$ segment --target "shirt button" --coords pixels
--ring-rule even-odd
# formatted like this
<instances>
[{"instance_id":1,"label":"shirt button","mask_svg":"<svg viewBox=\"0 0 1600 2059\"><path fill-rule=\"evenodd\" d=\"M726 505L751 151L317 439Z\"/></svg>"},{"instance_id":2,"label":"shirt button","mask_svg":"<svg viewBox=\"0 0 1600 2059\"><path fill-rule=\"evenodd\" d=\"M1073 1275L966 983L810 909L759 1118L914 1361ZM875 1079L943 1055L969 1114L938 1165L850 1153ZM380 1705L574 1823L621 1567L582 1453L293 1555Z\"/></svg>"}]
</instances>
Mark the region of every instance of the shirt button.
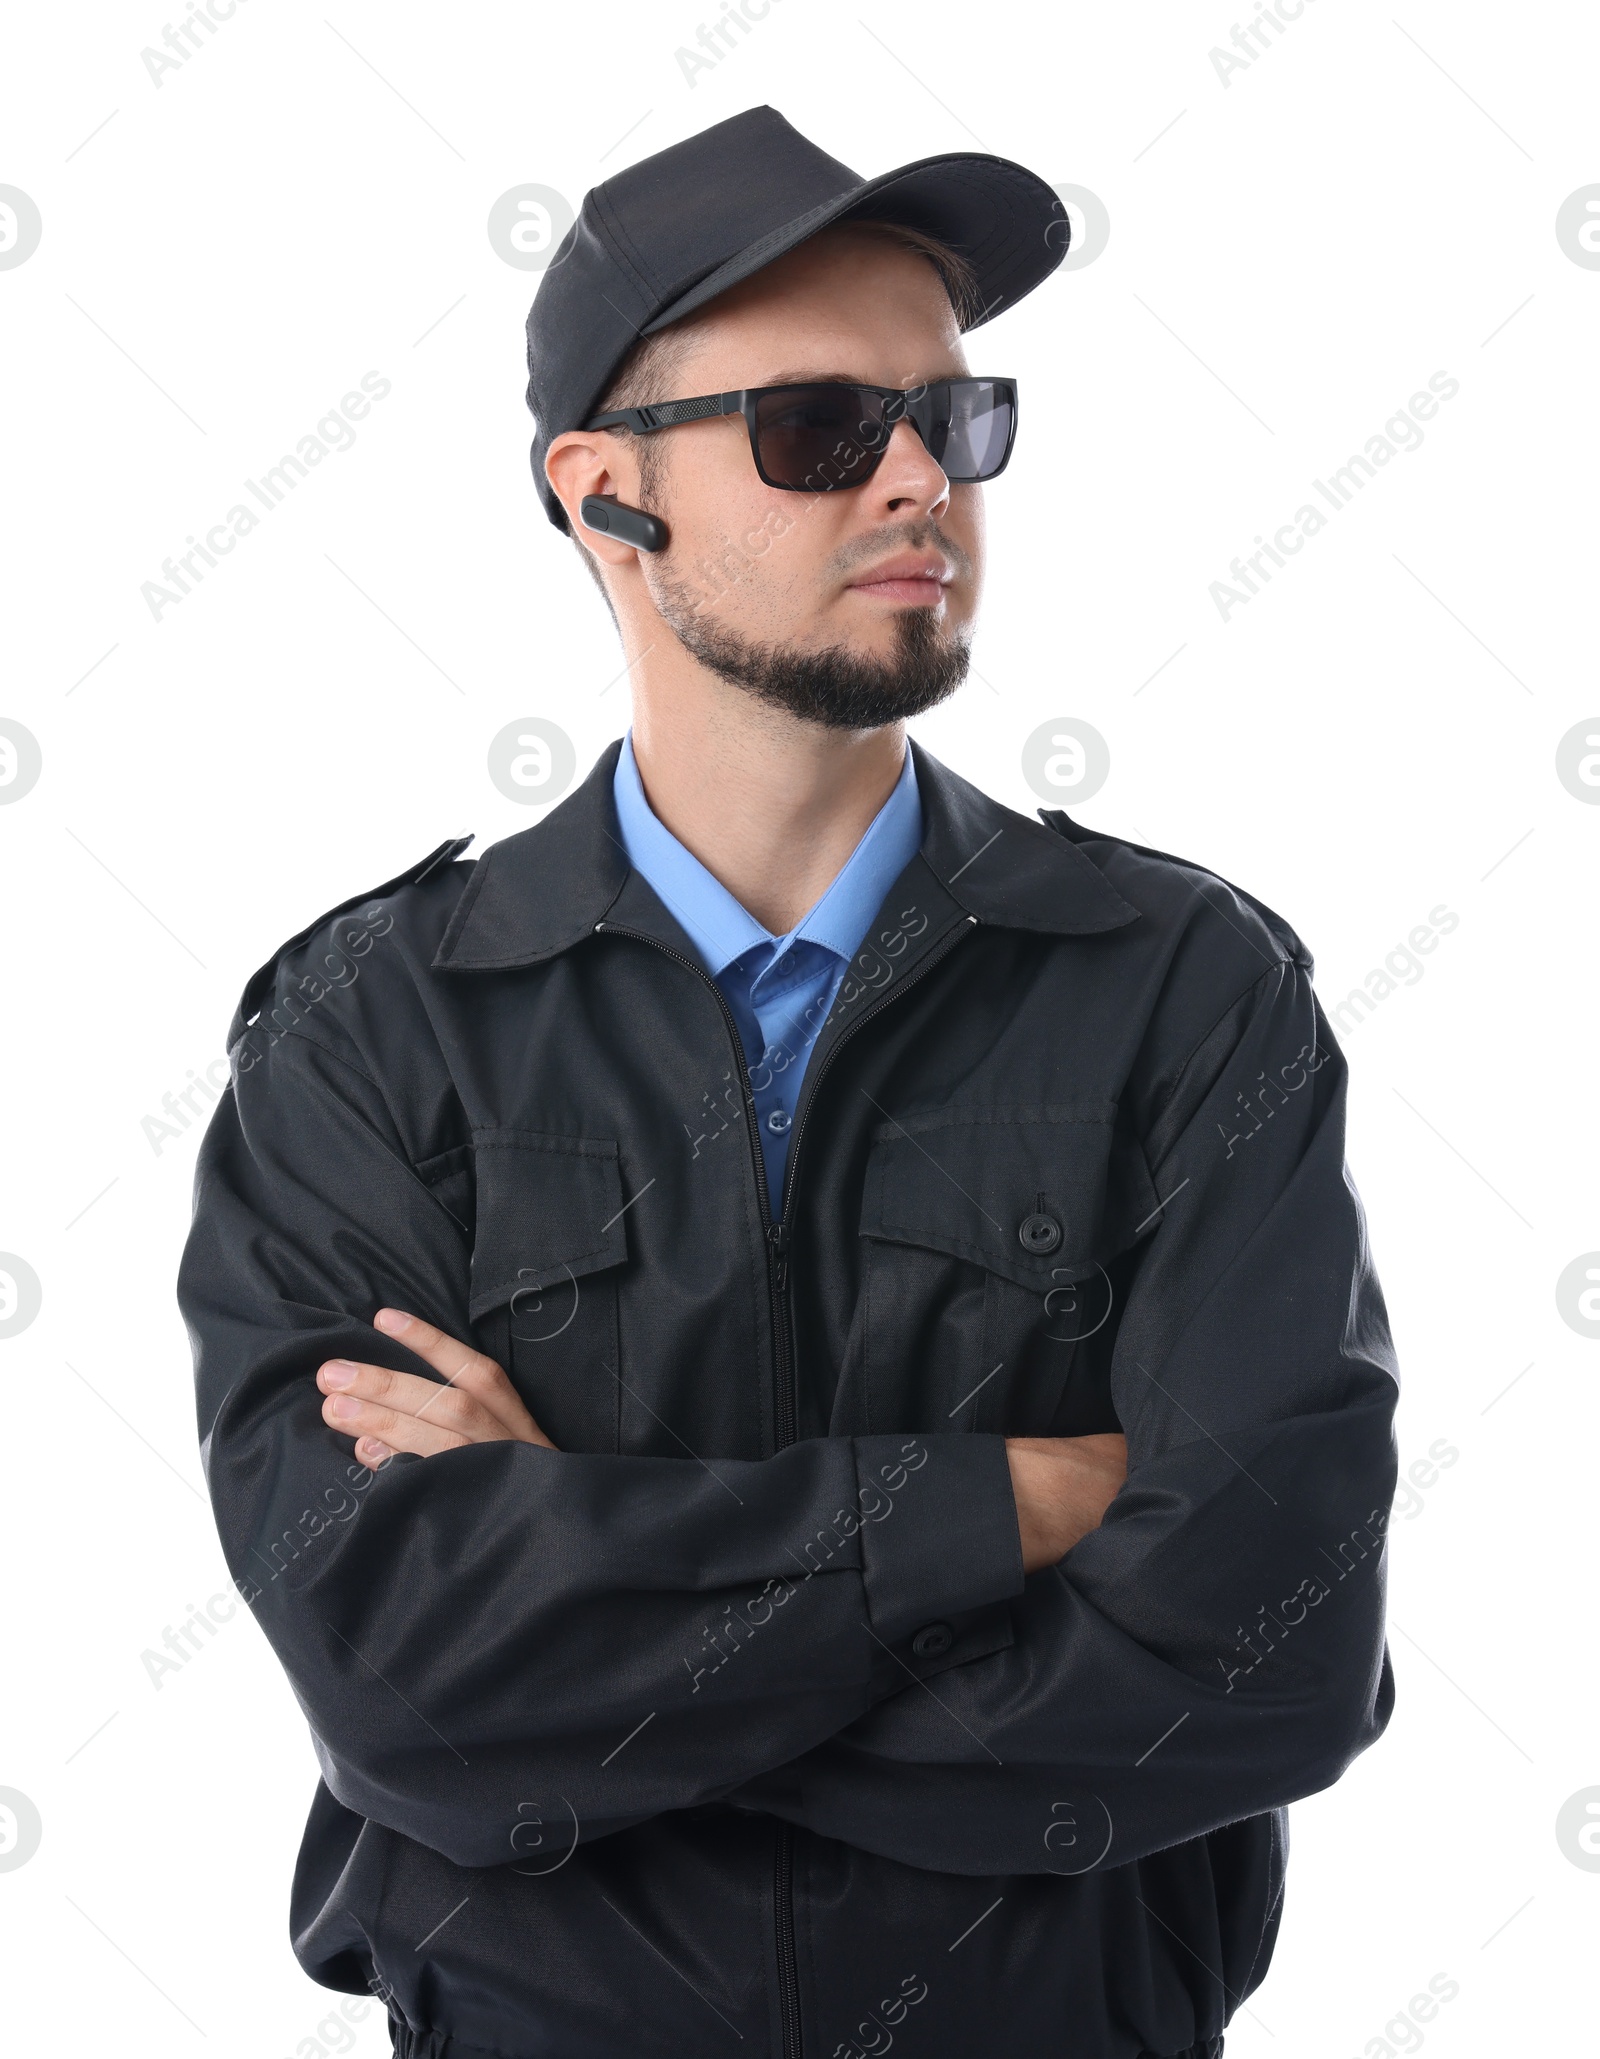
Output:
<instances>
[{"instance_id":1,"label":"shirt button","mask_svg":"<svg viewBox=\"0 0 1600 2059\"><path fill-rule=\"evenodd\" d=\"M925 1626L916 1633L911 1642L911 1648L914 1656L922 1660L941 1656L948 1652L954 1641L954 1636L949 1624L937 1622Z\"/></svg>"},{"instance_id":2,"label":"shirt button","mask_svg":"<svg viewBox=\"0 0 1600 2059\"><path fill-rule=\"evenodd\" d=\"M784 1110L779 1108L771 1111L767 1118L767 1125L770 1131L779 1135L786 1133L791 1127L791 1116Z\"/></svg>"},{"instance_id":3,"label":"shirt button","mask_svg":"<svg viewBox=\"0 0 1600 2059\"><path fill-rule=\"evenodd\" d=\"M1041 1213L1032 1213L1023 1219L1018 1228L1019 1240L1025 1250L1034 1255L1045 1255L1056 1249L1062 1241L1063 1232L1060 1224L1051 1216Z\"/></svg>"}]
</instances>

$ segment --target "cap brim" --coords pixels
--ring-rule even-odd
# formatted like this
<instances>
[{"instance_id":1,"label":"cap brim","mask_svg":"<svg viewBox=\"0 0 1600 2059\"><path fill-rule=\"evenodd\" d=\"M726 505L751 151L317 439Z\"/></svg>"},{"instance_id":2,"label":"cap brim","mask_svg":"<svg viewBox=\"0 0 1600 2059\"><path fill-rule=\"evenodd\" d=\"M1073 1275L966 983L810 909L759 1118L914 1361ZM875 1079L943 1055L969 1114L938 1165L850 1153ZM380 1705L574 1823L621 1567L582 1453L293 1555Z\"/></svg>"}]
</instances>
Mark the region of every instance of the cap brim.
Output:
<instances>
[{"instance_id":1,"label":"cap brim","mask_svg":"<svg viewBox=\"0 0 1600 2059\"><path fill-rule=\"evenodd\" d=\"M976 281L977 309L960 327L969 332L1016 303L1060 265L1070 241L1070 221L1062 201L1044 181L1014 162L986 154L962 153L921 160L863 183L767 234L712 271L647 323L641 333L649 335L691 314L826 227L852 217L892 221L948 243L971 265Z\"/></svg>"}]
</instances>

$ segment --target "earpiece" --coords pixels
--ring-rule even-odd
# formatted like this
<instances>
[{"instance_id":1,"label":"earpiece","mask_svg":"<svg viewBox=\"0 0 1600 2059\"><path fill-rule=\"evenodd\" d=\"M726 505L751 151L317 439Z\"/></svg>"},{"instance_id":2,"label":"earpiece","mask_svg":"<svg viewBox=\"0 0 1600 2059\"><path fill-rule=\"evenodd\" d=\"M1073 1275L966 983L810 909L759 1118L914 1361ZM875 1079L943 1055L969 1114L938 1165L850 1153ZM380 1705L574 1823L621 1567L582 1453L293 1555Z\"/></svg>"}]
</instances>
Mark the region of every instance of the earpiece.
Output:
<instances>
[{"instance_id":1,"label":"earpiece","mask_svg":"<svg viewBox=\"0 0 1600 2059\"><path fill-rule=\"evenodd\" d=\"M581 500L580 513L584 525L646 552L655 552L664 549L669 539L668 528L660 519L608 496L588 495Z\"/></svg>"}]
</instances>

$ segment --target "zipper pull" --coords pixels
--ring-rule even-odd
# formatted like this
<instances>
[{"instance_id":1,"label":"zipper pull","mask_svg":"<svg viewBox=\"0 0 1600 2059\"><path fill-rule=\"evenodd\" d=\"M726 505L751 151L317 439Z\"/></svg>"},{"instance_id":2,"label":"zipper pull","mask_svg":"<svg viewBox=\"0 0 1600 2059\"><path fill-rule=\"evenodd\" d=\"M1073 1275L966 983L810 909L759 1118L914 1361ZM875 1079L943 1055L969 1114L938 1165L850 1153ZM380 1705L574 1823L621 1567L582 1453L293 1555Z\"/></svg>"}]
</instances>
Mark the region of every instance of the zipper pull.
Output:
<instances>
[{"instance_id":1,"label":"zipper pull","mask_svg":"<svg viewBox=\"0 0 1600 2059\"><path fill-rule=\"evenodd\" d=\"M775 1282L780 1293L785 1291L787 1282L787 1253L789 1242L789 1230L783 1222L768 1225L766 1236L775 1258Z\"/></svg>"}]
</instances>

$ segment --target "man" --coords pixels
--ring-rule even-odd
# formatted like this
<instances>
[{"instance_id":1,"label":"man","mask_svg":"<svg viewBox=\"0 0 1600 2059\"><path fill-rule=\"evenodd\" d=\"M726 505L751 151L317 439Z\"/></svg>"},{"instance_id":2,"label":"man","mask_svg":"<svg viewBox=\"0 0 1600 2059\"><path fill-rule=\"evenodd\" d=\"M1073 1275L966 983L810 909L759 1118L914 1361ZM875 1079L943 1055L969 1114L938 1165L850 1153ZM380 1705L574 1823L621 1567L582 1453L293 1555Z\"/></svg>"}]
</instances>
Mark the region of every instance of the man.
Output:
<instances>
[{"instance_id":1,"label":"man","mask_svg":"<svg viewBox=\"0 0 1600 2059\"><path fill-rule=\"evenodd\" d=\"M964 154L863 181L762 107L620 173L588 196L529 316L535 478L547 513L592 562L629 659L635 719L569 800L471 865L457 842L292 939L249 984L229 1039L234 1079L205 1140L179 1295L196 1344L202 1441L228 1562L306 1708L322 1770L293 1892L294 1949L313 1978L388 2002L396 2052L417 2059L597 2059L735 2051L807 2059L888 2051L1216 2059L1227 2018L1265 1974L1280 1916L1288 1801L1326 1787L1386 1726L1394 1692L1382 1631L1385 1525L1395 1477L1393 1352L1341 1141L1345 1077L1291 928L1215 875L1051 814L1039 823L999 806L906 739L903 724L962 680L983 568L982 485L1006 464L1017 422L1014 386L964 356L961 333L1045 279L1066 247L1060 203L1020 166Z\"/></svg>"}]
</instances>

